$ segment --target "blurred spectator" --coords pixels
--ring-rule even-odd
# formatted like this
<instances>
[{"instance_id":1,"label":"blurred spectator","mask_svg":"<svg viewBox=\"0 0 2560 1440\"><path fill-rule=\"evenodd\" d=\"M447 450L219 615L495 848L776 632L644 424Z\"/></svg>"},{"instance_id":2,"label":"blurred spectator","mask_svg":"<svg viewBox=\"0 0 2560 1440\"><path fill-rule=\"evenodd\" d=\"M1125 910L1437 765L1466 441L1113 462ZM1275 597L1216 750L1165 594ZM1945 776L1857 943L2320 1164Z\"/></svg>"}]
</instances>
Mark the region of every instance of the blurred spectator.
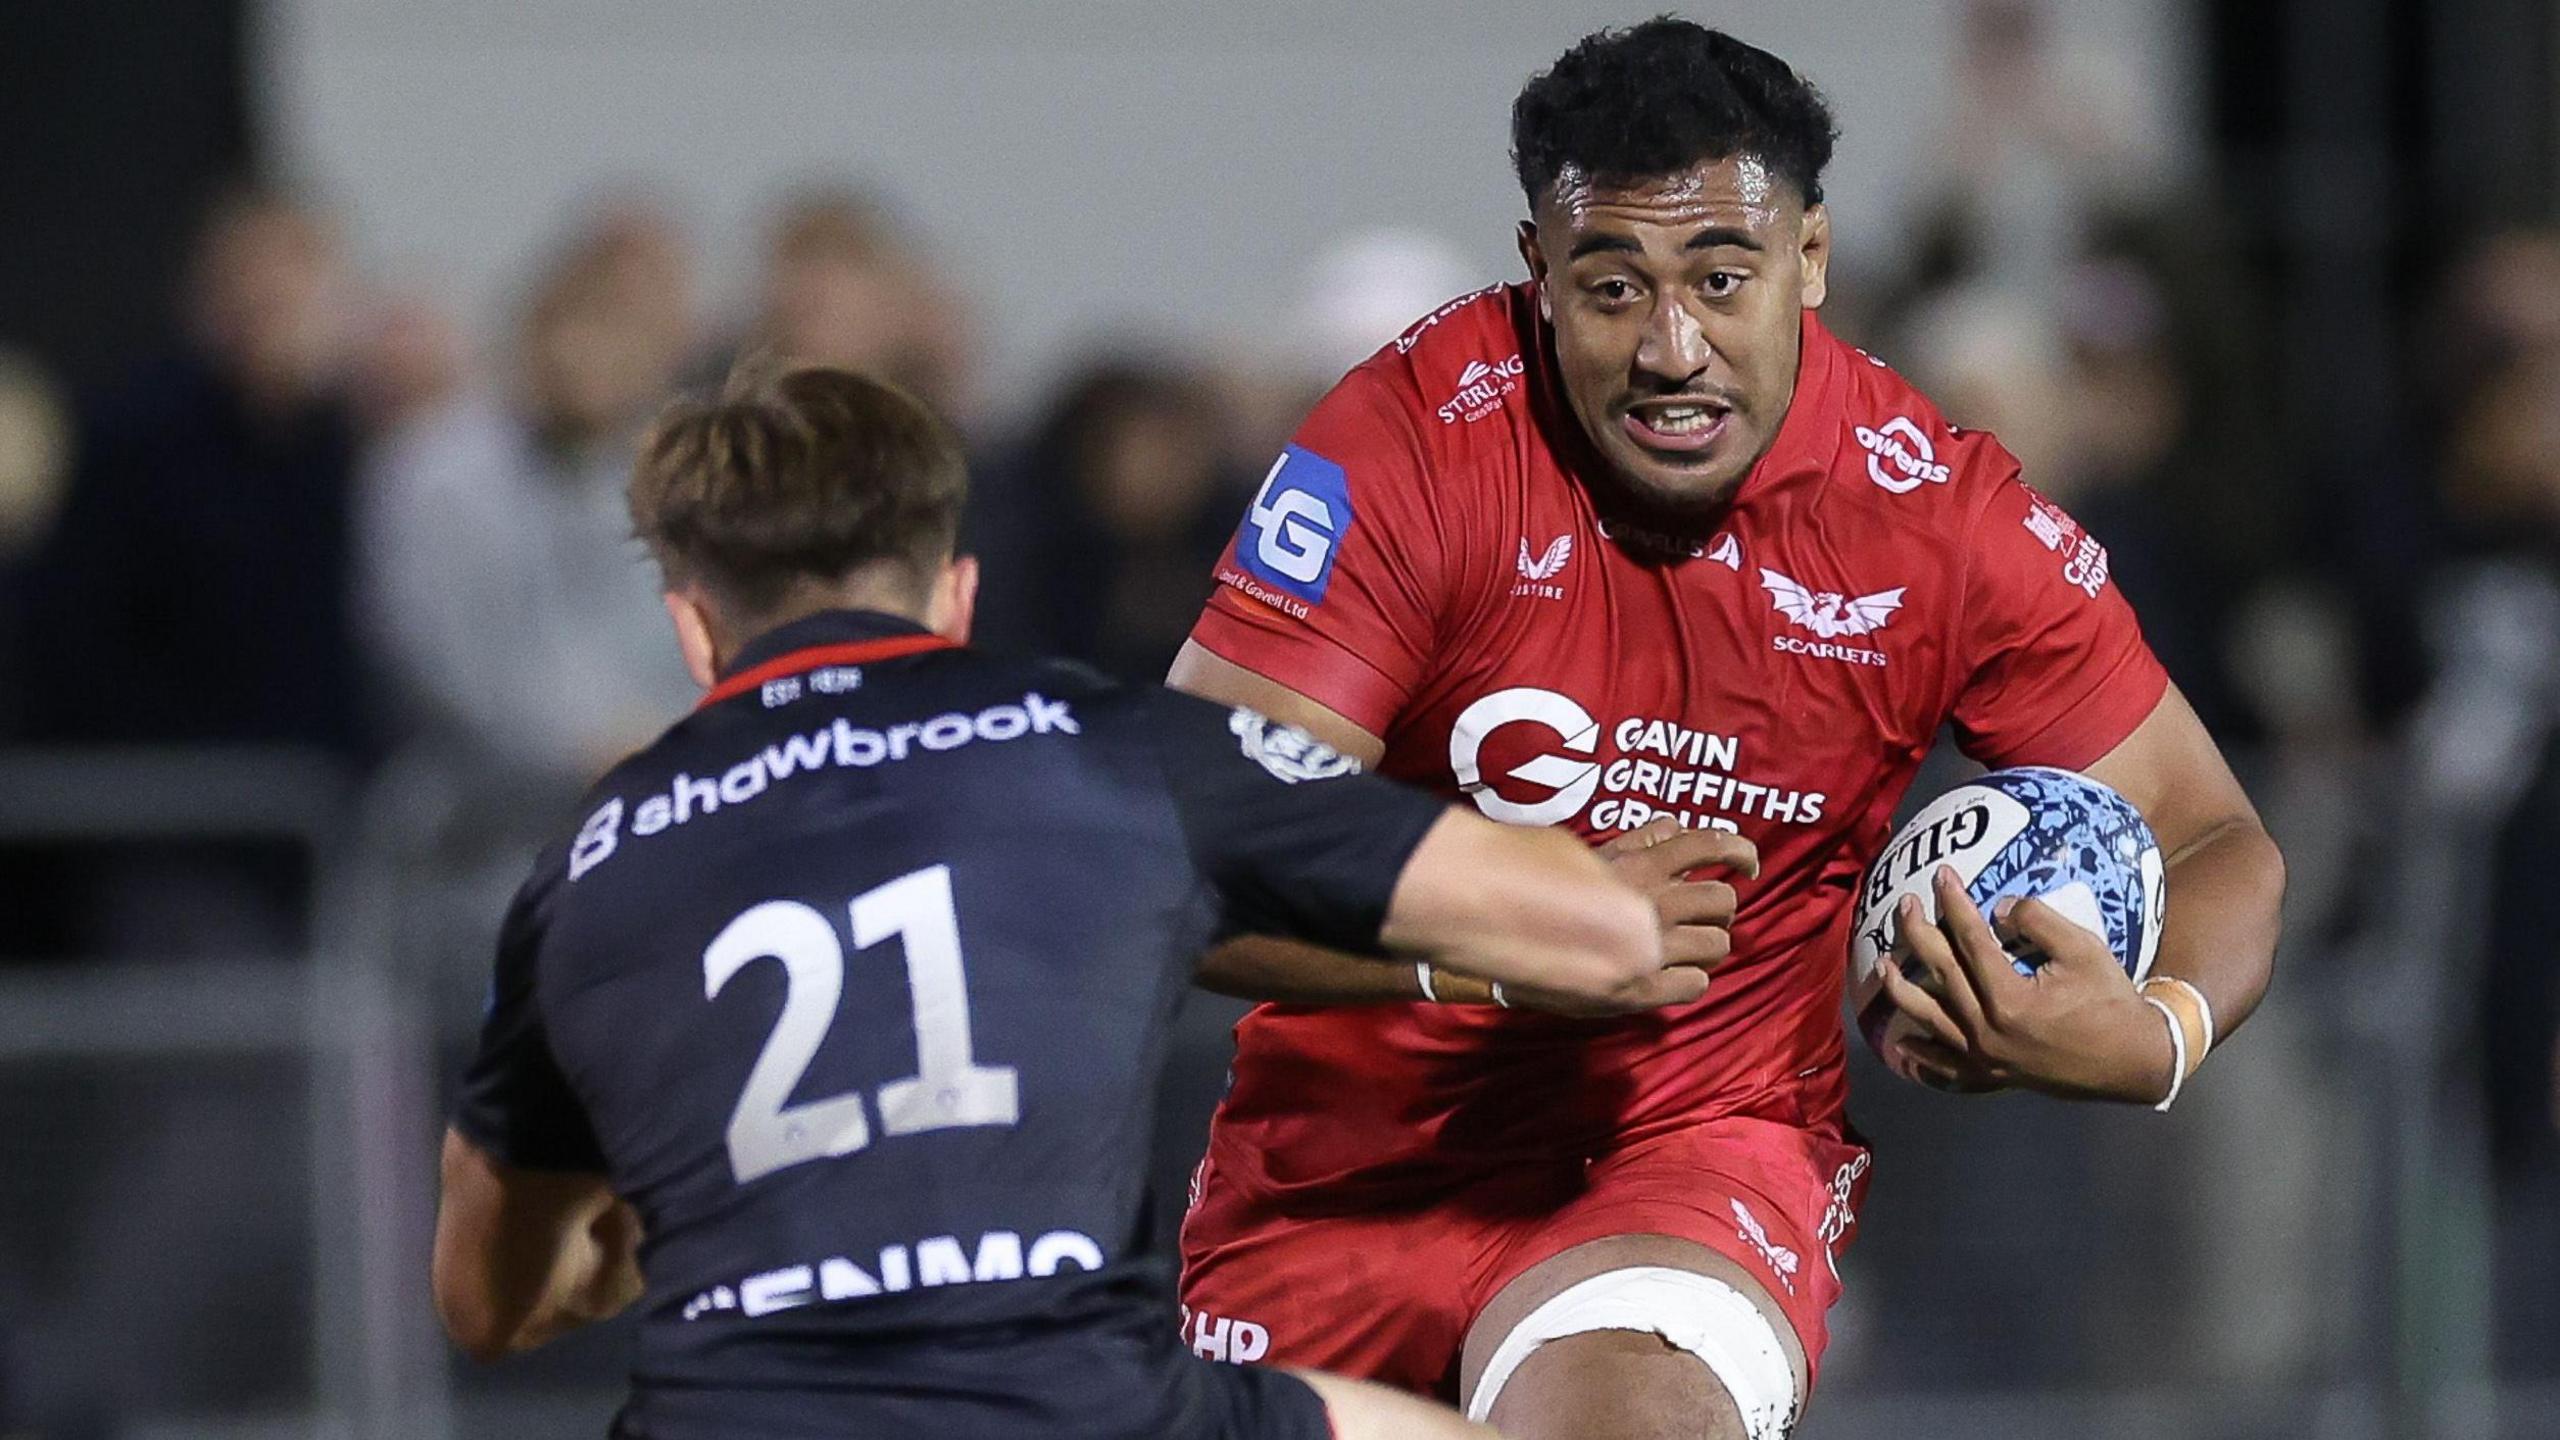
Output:
<instances>
[{"instance_id":1,"label":"blurred spectator","mask_svg":"<svg viewBox=\"0 0 2560 1440\"><path fill-rule=\"evenodd\" d=\"M0 349L0 739L13 738L25 728L24 709L32 675L22 660L29 638L24 632L29 560L45 540L57 513L70 460L70 423L61 398L34 363Z\"/></svg>"},{"instance_id":2,"label":"blurred spectator","mask_svg":"<svg viewBox=\"0 0 2560 1440\"><path fill-rule=\"evenodd\" d=\"M1022 447L985 471L970 540L986 565L978 632L990 646L1067 655L1132 680L1160 680L1208 597L1213 566L1244 504L1250 479L1234 465L1224 409L1212 388L1193 375L1146 361L1103 360L1070 379Z\"/></svg>"},{"instance_id":3,"label":"blurred spectator","mask_svg":"<svg viewBox=\"0 0 2560 1440\"><path fill-rule=\"evenodd\" d=\"M892 380L958 423L967 421L974 397L970 390L968 317L959 296L921 258L880 203L854 191L828 189L801 193L787 202L770 232L760 312L745 342L748 350L770 350L787 359L851 369Z\"/></svg>"},{"instance_id":4,"label":"blurred spectator","mask_svg":"<svg viewBox=\"0 0 2560 1440\"><path fill-rule=\"evenodd\" d=\"M2020 460L2026 480L2064 505L2109 547L2113 577L2140 612L2147 639L2208 724L2227 732L2238 717L2225 658L2229 619L2246 585L2208 538L2216 519L2207 501L2190 496L2185 472L2206 465L2190 399L2194 383L2173 348L2166 301L2144 270L2128 260L2078 264L2065 274L2057 302L2040 302L2026 292L1977 283L1925 298L1911 310L1903 346L1915 376L1957 423L1993 431Z\"/></svg>"},{"instance_id":5,"label":"blurred spectator","mask_svg":"<svg viewBox=\"0 0 2560 1440\"><path fill-rule=\"evenodd\" d=\"M2046 300L2056 291L2106 215L2149 210L2165 188L2170 167L2169 132L2159 85L2143 74L2139 57L2066 55L2055 48L2046 0L1971 0L1964 8L1960 48L1937 170L1925 178L1917 250L1909 259L1923 284L1973 274Z\"/></svg>"},{"instance_id":6,"label":"blurred spectator","mask_svg":"<svg viewBox=\"0 0 2560 1440\"><path fill-rule=\"evenodd\" d=\"M1300 365L1310 383L1328 388L1343 374L1445 302L1490 282L1490 277L1473 274L1456 246L1439 235L1411 229L1388 228L1355 232L1326 247L1311 267L1296 319Z\"/></svg>"},{"instance_id":7,"label":"blurred spectator","mask_svg":"<svg viewBox=\"0 0 2560 1440\"><path fill-rule=\"evenodd\" d=\"M2479 926L2453 947L2451 987L2463 1036L2452 1057L2457 1081L2478 1085L2496 1181L2497 1338L2504 1365L2544 1376L2560 1372L2560 1296L2547 1281L2560 1264L2560 964L2550 949L2560 898L2549 877L2560 864L2560 248L2547 233L2495 236L2452 271L2433 401L2445 425L2437 506L2451 554L2429 579L2426 632L2434 662L2431 688L2411 727L2416 773L2433 781L2451 834L2478 835L2489 851L2478 891L2410 898L2445 913L2470 915L2485 900ZM2465 848L2459 864L2478 868L2476 852Z\"/></svg>"},{"instance_id":8,"label":"blurred spectator","mask_svg":"<svg viewBox=\"0 0 2560 1440\"><path fill-rule=\"evenodd\" d=\"M570 239L537 282L517 329L507 396L467 395L424 415L388 440L369 461L362 521L362 581L367 613L412 728L506 774L574 790L618 755L680 715L693 693L669 642L652 569L629 534L623 495L636 436L668 394L694 346L691 267L671 227L647 211L626 205L609 211Z\"/></svg>"},{"instance_id":9,"label":"blurred spectator","mask_svg":"<svg viewBox=\"0 0 2560 1440\"><path fill-rule=\"evenodd\" d=\"M352 365L355 404L368 436L391 435L457 396L468 383L468 367L462 341L449 315L440 307L417 294L393 294L374 298L357 328Z\"/></svg>"},{"instance_id":10,"label":"blurred spectator","mask_svg":"<svg viewBox=\"0 0 2560 1440\"><path fill-rule=\"evenodd\" d=\"M1388 228L1353 232L1326 246L1311 263L1277 354L1255 353L1227 382L1236 426L1235 449L1241 456L1276 455L1324 392L1345 373L1445 303L1500 278L1471 270L1459 248L1443 236L1419 230Z\"/></svg>"},{"instance_id":11,"label":"blurred spectator","mask_svg":"<svg viewBox=\"0 0 2560 1440\"><path fill-rule=\"evenodd\" d=\"M74 476L58 526L40 555L32 600L34 662L46 683L28 696L37 733L60 741L257 742L305 744L353 761L365 752L364 685L346 603L354 431L341 380L345 311L337 234L328 218L305 202L276 191L248 190L226 197L211 212L196 245L184 299L191 344L81 406Z\"/></svg>"}]
</instances>

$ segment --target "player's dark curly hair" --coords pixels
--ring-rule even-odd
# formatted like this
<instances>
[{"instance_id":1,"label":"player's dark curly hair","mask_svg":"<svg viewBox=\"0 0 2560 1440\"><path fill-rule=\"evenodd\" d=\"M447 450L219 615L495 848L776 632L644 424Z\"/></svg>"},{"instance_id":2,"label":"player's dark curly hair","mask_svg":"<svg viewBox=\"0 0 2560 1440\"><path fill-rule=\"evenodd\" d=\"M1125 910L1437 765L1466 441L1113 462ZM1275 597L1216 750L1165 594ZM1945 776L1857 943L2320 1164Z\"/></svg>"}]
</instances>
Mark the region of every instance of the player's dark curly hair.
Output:
<instances>
[{"instance_id":1,"label":"player's dark curly hair","mask_svg":"<svg viewBox=\"0 0 2560 1440\"><path fill-rule=\"evenodd\" d=\"M1822 94L1785 62L1730 35L1666 15L1626 28L1590 34L1524 87L1512 108L1513 159L1516 173L1533 211L1568 166L1595 179L1623 183L1672 174L1702 161L1753 155L1796 189L1808 206L1822 199L1821 174L1831 157L1838 131Z\"/></svg>"}]
</instances>

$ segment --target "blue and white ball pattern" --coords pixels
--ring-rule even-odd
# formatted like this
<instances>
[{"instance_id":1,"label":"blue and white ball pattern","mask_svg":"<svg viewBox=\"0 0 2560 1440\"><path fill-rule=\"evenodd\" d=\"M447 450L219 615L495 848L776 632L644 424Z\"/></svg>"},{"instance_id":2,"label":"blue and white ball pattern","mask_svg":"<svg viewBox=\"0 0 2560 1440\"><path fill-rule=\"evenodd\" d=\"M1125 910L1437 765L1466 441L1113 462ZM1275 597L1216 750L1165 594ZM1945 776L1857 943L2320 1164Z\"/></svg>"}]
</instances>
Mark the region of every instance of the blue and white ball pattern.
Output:
<instances>
[{"instance_id":1,"label":"blue and white ball pattern","mask_svg":"<svg viewBox=\"0 0 2560 1440\"><path fill-rule=\"evenodd\" d=\"M2135 981L2147 977L2156 954L2164 905L2164 865L2153 833L2131 802L2110 787L2073 771L2025 766L1992 772L1942 794L1901 829L1868 871L1850 947L1848 982L1854 1012L1869 1043L1888 1061L1904 1020L1884 997L1876 963L1892 950L1896 937L1895 909L1903 895L1917 895L1933 921L1937 916L1931 877L1941 865L1952 867L1986 916L2001 898L2037 898L2102 939ZM2039 953L2012 953L2012 962L2022 974L2033 974L2043 960Z\"/></svg>"}]
</instances>

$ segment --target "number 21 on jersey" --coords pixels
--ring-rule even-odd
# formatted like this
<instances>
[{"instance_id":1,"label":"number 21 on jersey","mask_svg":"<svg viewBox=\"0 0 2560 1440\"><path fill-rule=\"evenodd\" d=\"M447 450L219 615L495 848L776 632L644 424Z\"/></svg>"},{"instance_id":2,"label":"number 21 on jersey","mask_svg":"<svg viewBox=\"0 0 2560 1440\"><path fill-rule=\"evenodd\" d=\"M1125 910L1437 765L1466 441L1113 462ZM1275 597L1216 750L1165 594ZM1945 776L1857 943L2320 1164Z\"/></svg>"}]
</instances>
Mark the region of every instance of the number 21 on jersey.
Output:
<instances>
[{"instance_id":1,"label":"number 21 on jersey","mask_svg":"<svg viewBox=\"0 0 2560 1440\"><path fill-rule=\"evenodd\" d=\"M834 927L817 909L796 901L775 900L753 906L725 926L703 955L706 999L716 999L730 979L759 958L777 959L787 974L784 1004L732 1112L726 1135L731 1168L739 1185L793 1165L860 1152L872 1139L863 1095L856 1091L794 1105L787 1102L834 1022L842 992L845 954ZM956 1127L1017 1124L1019 1117L1017 1070L978 1064L973 1055L966 977L948 866L936 864L857 895L849 904L853 944L858 951L902 935L919 1072L878 1086L876 1104L882 1129L891 1137Z\"/></svg>"}]
</instances>

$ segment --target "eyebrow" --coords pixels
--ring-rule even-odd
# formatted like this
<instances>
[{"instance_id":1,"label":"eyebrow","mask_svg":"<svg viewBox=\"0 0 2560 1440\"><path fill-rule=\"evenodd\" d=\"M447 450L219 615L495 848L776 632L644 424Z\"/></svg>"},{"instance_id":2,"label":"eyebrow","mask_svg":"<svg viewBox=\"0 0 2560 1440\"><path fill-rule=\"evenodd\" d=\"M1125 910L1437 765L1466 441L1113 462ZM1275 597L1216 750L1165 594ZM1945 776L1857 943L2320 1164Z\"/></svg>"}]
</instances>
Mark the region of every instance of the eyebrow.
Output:
<instances>
[{"instance_id":1,"label":"eyebrow","mask_svg":"<svg viewBox=\"0 0 2560 1440\"><path fill-rule=\"evenodd\" d=\"M1749 232L1735 227L1712 226L1701 230L1684 242L1683 250L1691 252L1730 246L1758 253L1766 248ZM1585 237L1570 247L1566 258L1570 261L1591 254L1608 252L1640 254L1643 248L1631 237L1611 234L1596 234Z\"/></svg>"}]
</instances>

